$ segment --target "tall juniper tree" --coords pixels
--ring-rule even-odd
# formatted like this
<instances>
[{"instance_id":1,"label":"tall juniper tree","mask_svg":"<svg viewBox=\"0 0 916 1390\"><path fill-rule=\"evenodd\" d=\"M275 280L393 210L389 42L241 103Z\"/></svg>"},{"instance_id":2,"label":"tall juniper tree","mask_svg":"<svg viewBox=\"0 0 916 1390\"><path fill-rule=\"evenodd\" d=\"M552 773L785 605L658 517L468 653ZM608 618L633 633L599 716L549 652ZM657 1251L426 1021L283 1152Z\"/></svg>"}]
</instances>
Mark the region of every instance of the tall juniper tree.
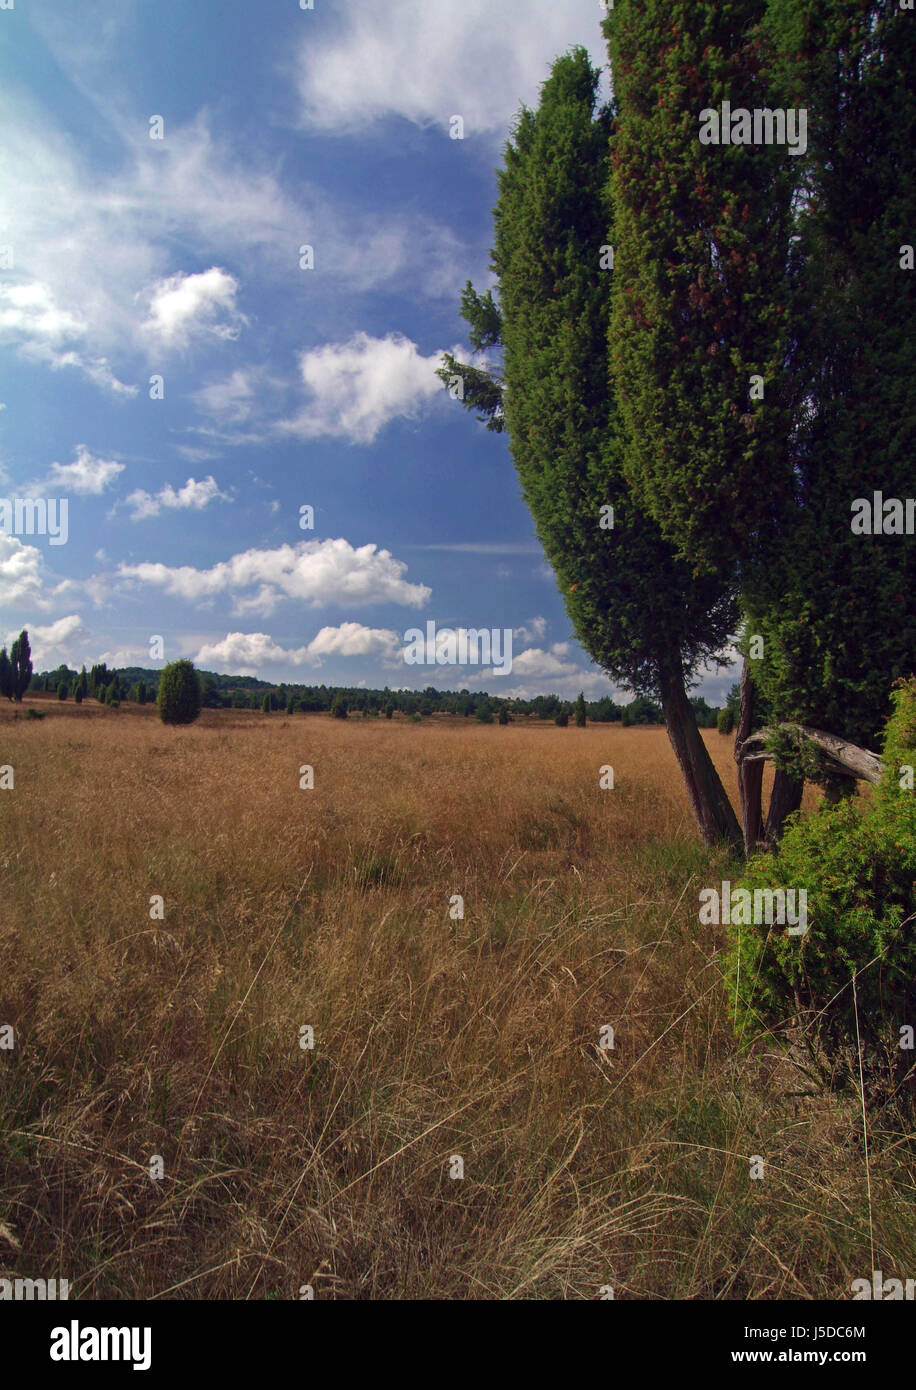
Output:
<instances>
[{"instance_id":1,"label":"tall juniper tree","mask_svg":"<svg viewBox=\"0 0 916 1390\"><path fill-rule=\"evenodd\" d=\"M911 387L916 356L916 285L912 244L916 227L916 32L913 15L878 0L771 0L770 14L787 99L806 104L809 111L809 143L798 215L804 297L792 367L805 389L807 409L793 439L791 460L797 485L769 554L748 576L748 605L752 623L766 640L757 682L769 701L773 719L811 725L873 748L889 711L888 696L893 679L912 673L916 650L916 538L902 533L856 534L851 505L858 498L903 499L912 492L916 410Z\"/></svg>"},{"instance_id":2,"label":"tall juniper tree","mask_svg":"<svg viewBox=\"0 0 916 1390\"><path fill-rule=\"evenodd\" d=\"M715 660L737 618L734 586L715 575L695 575L691 561L677 558L655 522L633 498L625 472L623 427L608 376L608 322L614 238L607 192L608 150L616 138L613 111L598 104L598 74L582 49L556 60L536 111L522 110L508 144L499 180L492 268L498 280L498 299L466 287L461 310L471 326L471 346L481 352L502 346L502 372L445 358L439 374L446 383L461 380L463 402L496 429L506 429L522 489L578 638L595 661L619 683L660 701L695 816L707 843L741 841L737 820L701 736L687 693L687 683L701 662Z\"/></svg>"},{"instance_id":3,"label":"tall juniper tree","mask_svg":"<svg viewBox=\"0 0 916 1390\"><path fill-rule=\"evenodd\" d=\"M23 629L12 645L10 651L10 662L12 677L13 698L20 703L24 694L28 688L33 672L30 643L27 631Z\"/></svg>"}]
</instances>

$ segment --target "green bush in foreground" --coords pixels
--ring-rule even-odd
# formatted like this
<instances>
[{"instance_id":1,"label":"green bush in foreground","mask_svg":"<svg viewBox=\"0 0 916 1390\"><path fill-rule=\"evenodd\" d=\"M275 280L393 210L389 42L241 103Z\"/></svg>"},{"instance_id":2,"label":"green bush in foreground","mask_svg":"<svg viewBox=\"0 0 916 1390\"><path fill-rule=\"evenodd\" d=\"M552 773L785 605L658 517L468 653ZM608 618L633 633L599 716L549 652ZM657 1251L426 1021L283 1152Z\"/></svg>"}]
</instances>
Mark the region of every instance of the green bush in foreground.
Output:
<instances>
[{"instance_id":1,"label":"green bush in foreground","mask_svg":"<svg viewBox=\"0 0 916 1390\"><path fill-rule=\"evenodd\" d=\"M884 1099L907 1083L913 1095L916 1058L910 1028L916 1028L916 793L913 789L913 770L916 763L916 678L899 684L893 695L894 711L886 727L883 750L884 775L872 798L844 798L838 805L823 805L805 820L793 815L776 856L757 856L748 863L740 888L806 889L808 931L791 937L783 925L732 926L729 962L730 991L739 1029L746 1037L767 1030L781 1031L789 1042L802 1044L820 1081L838 1089L859 1082L860 1061L868 1095Z\"/></svg>"},{"instance_id":2,"label":"green bush in foreground","mask_svg":"<svg viewBox=\"0 0 916 1390\"><path fill-rule=\"evenodd\" d=\"M157 698L158 713L163 723L181 725L193 723L201 713L202 695L198 675L191 661L184 659L165 666L161 674Z\"/></svg>"}]
</instances>

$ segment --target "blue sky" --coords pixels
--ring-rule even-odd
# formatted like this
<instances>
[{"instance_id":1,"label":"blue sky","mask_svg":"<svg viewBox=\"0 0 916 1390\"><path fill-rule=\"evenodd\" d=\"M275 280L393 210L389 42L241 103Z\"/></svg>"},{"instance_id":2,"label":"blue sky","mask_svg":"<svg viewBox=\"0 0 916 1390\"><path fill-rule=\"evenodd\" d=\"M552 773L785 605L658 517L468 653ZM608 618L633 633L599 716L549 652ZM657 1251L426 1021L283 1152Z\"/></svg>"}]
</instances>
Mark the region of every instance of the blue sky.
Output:
<instances>
[{"instance_id":1,"label":"blue sky","mask_svg":"<svg viewBox=\"0 0 916 1390\"><path fill-rule=\"evenodd\" d=\"M454 403L433 374L443 349L466 350L457 297L466 279L487 286L495 165L517 106L534 103L553 56L580 42L604 63L598 0L463 0L318 0L306 11L294 0L79 0L16 0L0 19L0 497L68 498L68 542L0 533L0 642L29 626L37 668L88 663L151 665L150 638L163 637L166 661L189 655L203 668L306 683L484 689L501 694L604 695L614 688L577 645L521 497L506 443ZM513 629L513 671L404 665L404 633L426 625ZM734 675L705 679L702 692L720 700ZM300 268L300 247L313 247L314 269ZM300 527L302 506L314 507L314 529ZM450 138L453 116L463 117L464 139Z\"/></svg>"}]
</instances>

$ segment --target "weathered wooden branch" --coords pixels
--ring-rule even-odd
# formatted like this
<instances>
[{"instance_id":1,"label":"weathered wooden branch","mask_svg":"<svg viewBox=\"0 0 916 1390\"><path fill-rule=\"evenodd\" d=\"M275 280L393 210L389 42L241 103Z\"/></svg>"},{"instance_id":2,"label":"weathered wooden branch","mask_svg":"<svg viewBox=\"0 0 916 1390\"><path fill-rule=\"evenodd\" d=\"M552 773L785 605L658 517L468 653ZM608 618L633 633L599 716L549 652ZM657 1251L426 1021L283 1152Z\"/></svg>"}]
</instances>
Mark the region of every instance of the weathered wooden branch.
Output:
<instances>
[{"instance_id":1,"label":"weathered wooden branch","mask_svg":"<svg viewBox=\"0 0 916 1390\"><path fill-rule=\"evenodd\" d=\"M875 785L880 782L884 768L879 756L840 737L823 731L791 723L782 723L777 726L760 729L746 738L735 752L740 764L743 760L754 762L772 759L773 755L762 746L769 739L779 732L787 732L799 739L808 739L826 754L829 760L826 770L835 775L849 776Z\"/></svg>"}]
</instances>

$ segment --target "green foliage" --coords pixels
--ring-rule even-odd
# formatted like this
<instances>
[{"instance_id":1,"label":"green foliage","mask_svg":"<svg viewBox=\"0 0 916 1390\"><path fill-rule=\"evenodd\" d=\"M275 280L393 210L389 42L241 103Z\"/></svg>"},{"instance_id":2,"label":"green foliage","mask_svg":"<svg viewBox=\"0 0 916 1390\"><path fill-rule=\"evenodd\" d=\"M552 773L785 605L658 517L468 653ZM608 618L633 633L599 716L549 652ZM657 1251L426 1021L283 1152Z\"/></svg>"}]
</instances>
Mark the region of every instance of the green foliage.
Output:
<instances>
[{"instance_id":1,"label":"green foliage","mask_svg":"<svg viewBox=\"0 0 916 1390\"><path fill-rule=\"evenodd\" d=\"M565 710L561 710L556 716L554 721L557 726L564 728L568 726L569 722L569 718L568 714Z\"/></svg>"},{"instance_id":2,"label":"green foliage","mask_svg":"<svg viewBox=\"0 0 916 1390\"><path fill-rule=\"evenodd\" d=\"M184 659L165 666L161 672L157 700L159 716L163 723L181 725L193 723L199 716L202 704L202 695L199 677L191 661Z\"/></svg>"},{"instance_id":3,"label":"green foliage","mask_svg":"<svg viewBox=\"0 0 916 1390\"><path fill-rule=\"evenodd\" d=\"M23 695L28 688L33 672L30 645L27 630L22 630L10 650L10 661L13 699L21 703Z\"/></svg>"},{"instance_id":4,"label":"green foliage","mask_svg":"<svg viewBox=\"0 0 916 1390\"><path fill-rule=\"evenodd\" d=\"M825 804L806 819L793 815L775 857L759 856L750 861L740 886L753 889L784 887L807 890L808 932L791 938L783 926L734 926L728 969L739 1029L746 1035L787 1030L790 1040L804 1043L814 1066L825 1083L838 1087L858 1082L857 1035L861 1041L862 1063L870 1095L888 1095L913 1065L913 1053L900 1050L901 1026L916 1023L916 793L908 786L916 759L916 679L897 686L883 745L884 776L872 800L847 799L834 806Z\"/></svg>"},{"instance_id":5,"label":"green foliage","mask_svg":"<svg viewBox=\"0 0 916 1390\"><path fill-rule=\"evenodd\" d=\"M0 651L0 695L11 701L14 697L14 687L12 666L5 646Z\"/></svg>"},{"instance_id":6,"label":"green foliage","mask_svg":"<svg viewBox=\"0 0 916 1390\"><path fill-rule=\"evenodd\" d=\"M734 592L742 562L759 537L766 537L779 501L792 490L792 470L786 445L799 386L783 369L790 342L792 199L796 161L785 146L707 145L700 142L699 113L732 97L734 105L763 108L775 105L766 36L759 31L766 0L619 0L605 21L618 107L611 182L616 252L611 320L611 368L625 428L624 465L637 497L692 572L717 577L725 592ZM752 399L752 377L763 377L764 399Z\"/></svg>"},{"instance_id":7,"label":"green foliage","mask_svg":"<svg viewBox=\"0 0 916 1390\"><path fill-rule=\"evenodd\" d=\"M644 696L638 696L623 708L622 721L627 726L638 724L657 724L663 722L663 711L658 704Z\"/></svg>"},{"instance_id":8,"label":"green foliage","mask_svg":"<svg viewBox=\"0 0 916 1390\"><path fill-rule=\"evenodd\" d=\"M264 695L261 706L262 712L270 714L272 711L272 705L270 693L269 692Z\"/></svg>"},{"instance_id":9,"label":"green foliage","mask_svg":"<svg viewBox=\"0 0 916 1390\"><path fill-rule=\"evenodd\" d=\"M498 717L498 725L505 726L510 723L510 716L504 705L500 709Z\"/></svg>"},{"instance_id":10,"label":"green foliage","mask_svg":"<svg viewBox=\"0 0 916 1390\"><path fill-rule=\"evenodd\" d=\"M78 684L75 689L74 696L75 703L79 705L83 702L84 696L82 686Z\"/></svg>"},{"instance_id":11,"label":"green foliage","mask_svg":"<svg viewBox=\"0 0 916 1390\"><path fill-rule=\"evenodd\" d=\"M857 498L912 496L916 403L912 389L916 357L916 275L900 267L901 243L912 243L916 214L916 35L912 15L883 0L771 0L771 27L779 50L780 80L789 95L803 93L809 112L808 154L797 163L808 190L797 217L802 276L797 341L787 367L803 388L806 405L788 455L797 482L793 497L770 536L768 551L747 575L749 625L766 639L757 679L771 702L775 719L801 722L837 733L861 745L875 747L888 713L887 692L895 679L911 674L916 646L916 537L855 534L851 528L851 503Z\"/></svg>"},{"instance_id":12,"label":"green foliage","mask_svg":"<svg viewBox=\"0 0 916 1390\"><path fill-rule=\"evenodd\" d=\"M719 733L725 735L731 734L734 730L735 726L735 719L733 710L728 706L718 712L716 726Z\"/></svg>"},{"instance_id":13,"label":"green foliage","mask_svg":"<svg viewBox=\"0 0 916 1390\"><path fill-rule=\"evenodd\" d=\"M580 692L575 703L574 715L576 727L585 728L587 723L586 706L583 692Z\"/></svg>"},{"instance_id":14,"label":"green foliage","mask_svg":"<svg viewBox=\"0 0 916 1390\"><path fill-rule=\"evenodd\" d=\"M59 701L65 701L68 697L69 690L67 683L63 681L59 683L57 690L57 697Z\"/></svg>"},{"instance_id":15,"label":"green foliage","mask_svg":"<svg viewBox=\"0 0 916 1390\"><path fill-rule=\"evenodd\" d=\"M601 269L602 248L616 239L606 192L609 144L615 140L611 111L597 106L598 75L582 49L557 59L543 88L538 112L522 110L500 172L493 263L497 273L503 321L506 420L521 486L577 635L593 659L619 682L650 696L719 649L737 615L731 595L704 581L694 583L689 565L677 562L656 525L633 500L627 480L618 400L608 382L608 341L611 271ZM613 506L613 527L601 525L603 507Z\"/></svg>"},{"instance_id":16,"label":"green foliage","mask_svg":"<svg viewBox=\"0 0 916 1390\"><path fill-rule=\"evenodd\" d=\"M331 705L330 712L332 717L345 720L348 716L348 707L346 702L338 694Z\"/></svg>"},{"instance_id":17,"label":"green foliage","mask_svg":"<svg viewBox=\"0 0 916 1390\"><path fill-rule=\"evenodd\" d=\"M25 718L28 720L40 720L45 718L46 711L40 711L31 706L25 713Z\"/></svg>"}]
</instances>

